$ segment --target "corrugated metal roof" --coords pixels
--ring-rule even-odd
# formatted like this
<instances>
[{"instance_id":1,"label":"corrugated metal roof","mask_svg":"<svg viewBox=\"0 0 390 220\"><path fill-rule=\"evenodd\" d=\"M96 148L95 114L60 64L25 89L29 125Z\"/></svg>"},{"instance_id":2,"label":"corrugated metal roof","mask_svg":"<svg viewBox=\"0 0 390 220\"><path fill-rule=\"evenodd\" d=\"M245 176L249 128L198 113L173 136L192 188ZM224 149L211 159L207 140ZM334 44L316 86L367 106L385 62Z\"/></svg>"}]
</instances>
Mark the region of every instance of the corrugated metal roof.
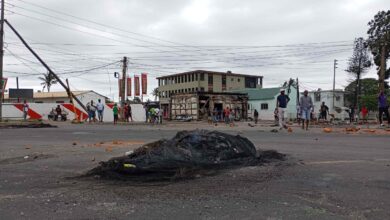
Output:
<instances>
[{"instance_id":1,"label":"corrugated metal roof","mask_svg":"<svg viewBox=\"0 0 390 220\"><path fill-rule=\"evenodd\" d=\"M279 94L281 87L274 87L276 88L271 88L253 89L236 90L233 92L246 93L247 93L249 98L249 100L265 100L274 99L274 97L278 94Z\"/></svg>"}]
</instances>

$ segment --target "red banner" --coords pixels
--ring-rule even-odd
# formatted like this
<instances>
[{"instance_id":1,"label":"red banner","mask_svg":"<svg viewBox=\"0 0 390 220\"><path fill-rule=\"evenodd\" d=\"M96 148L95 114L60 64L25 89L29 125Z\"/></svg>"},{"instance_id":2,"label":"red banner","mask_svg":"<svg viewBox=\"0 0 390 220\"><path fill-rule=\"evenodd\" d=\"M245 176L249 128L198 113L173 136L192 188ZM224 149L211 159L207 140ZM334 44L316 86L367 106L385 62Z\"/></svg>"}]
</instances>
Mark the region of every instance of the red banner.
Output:
<instances>
[{"instance_id":1,"label":"red banner","mask_svg":"<svg viewBox=\"0 0 390 220\"><path fill-rule=\"evenodd\" d=\"M127 96L132 96L132 82L131 84L132 79L133 78L129 77L127 79Z\"/></svg>"},{"instance_id":2,"label":"red banner","mask_svg":"<svg viewBox=\"0 0 390 220\"><path fill-rule=\"evenodd\" d=\"M123 89L122 84L123 80L121 79L118 80L119 92L119 97L122 97L123 92L122 91L122 87Z\"/></svg>"},{"instance_id":3,"label":"red banner","mask_svg":"<svg viewBox=\"0 0 390 220\"><path fill-rule=\"evenodd\" d=\"M139 76L134 76L134 82L135 96L140 96L140 81Z\"/></svg>"},{"instance_id":4,"label":"red banner","mask_svg":"<svg viewBox=\"0 0 390 220\"><path fill-rule=\"evenodd\" d=\"M147 73L142 73L141 76L142 92L143 95L146 95L147 93Z\"/></svg>"}]
</instances>

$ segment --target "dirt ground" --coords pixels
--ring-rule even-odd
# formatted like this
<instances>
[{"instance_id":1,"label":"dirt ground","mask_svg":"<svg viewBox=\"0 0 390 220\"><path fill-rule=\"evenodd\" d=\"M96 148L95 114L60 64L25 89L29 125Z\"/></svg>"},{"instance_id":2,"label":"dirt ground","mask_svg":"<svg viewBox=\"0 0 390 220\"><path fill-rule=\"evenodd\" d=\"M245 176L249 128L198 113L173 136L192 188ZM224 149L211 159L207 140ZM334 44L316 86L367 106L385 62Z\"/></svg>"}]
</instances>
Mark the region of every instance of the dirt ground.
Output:
<instances>
[{"instance_id":1,"label":"dirt ground","mask_svg":"<svg viewBox=\"0 0 390 220\"><path fill-rule=\"evenodd\" d=\"M243 122L234 127L222 125L216 127L212 125L197 123L187 123L169 124L161 126L127 125L114 126L110 124L94 125L73 125L65 123L58 123L58 128L30 128L0 129L0 219L388 219L390 214L389 208L390 202L390 132L375 127L349 131L344 127L333 127L330 133L324 132L324 127L320 126L304 131L294 125L291 132L286 130L271 132L274 127L266 125L252 127ZM260 149L273 149L286 154L288 159L282 162L275 162L262 166L247 167L223 171L212 175L200 175L195 178L176 182L159 182L137 183L121 181L110 181L92 178L77 178L99 163L114 156L118 156L145 143L163 138L170 138L179 130L196 128L214 129L247 137Z\"/></svg>"}]
</instances>

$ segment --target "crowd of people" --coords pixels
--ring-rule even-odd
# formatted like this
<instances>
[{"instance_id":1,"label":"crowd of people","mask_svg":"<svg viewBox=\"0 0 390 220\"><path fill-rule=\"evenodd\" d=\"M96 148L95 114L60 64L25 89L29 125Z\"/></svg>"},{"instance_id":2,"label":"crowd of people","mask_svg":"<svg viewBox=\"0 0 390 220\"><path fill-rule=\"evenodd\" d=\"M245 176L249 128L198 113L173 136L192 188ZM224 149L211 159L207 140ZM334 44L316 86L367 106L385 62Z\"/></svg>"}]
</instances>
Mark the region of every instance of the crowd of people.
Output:
<instances>
[{"instance_id":1,"label":"crowd of people","mask_svg":"<svg viewBox=\"0 0 390 220\"><path fill-rule=\"evenodd\" d=\"M101 101L101 99L98 99L98 101L95 105L93 100L92 100L88 103L87 103L86 107L88 115L88 119L89 123L94 122L103 122L104 105ZM96 111L97 113L98 119L96 119Z\"/></svg>"},{"instance_id":2,"label":"crowd of people","mask_svg":"<svg viewBox=\"0 0 390 220\"><path fill-rule=\"evenodd\" d=\"M297 107L297 120L299 124L302 124L302 129L308 130L310 122L316 119L313 102L310 96L308 96L308 92L306 89L303 94L299 99L299 104ZM277 96L276 103L276 107L274 113L274 117L276 122L278 122L280 129L288 129L286 122L285 117L286 108L290 99L285 93L285 89L280 89L280 95ZM383 119L384 115L387 119L388 123L388 127L390 127L389 106L385 93L382 90L377 97L378 105L378 118L381 127L385 126ZM368 123L368 109L363 102L359 112L356 107L352 105L346 110L348 113L350 123L355 123L359 119L358 114L361 113L363 123ZM323 101L319 109L318 121L328 121L328 116L330 116L332 121L334 118L334 114L329 113L329 107ZM258 115L257 110L254 114L255 120L257 122Z\"/></svg>"},{"instance_id":3,"label":"crowd of people","mask_svg":"<svg viewBox=\"0 0 390 220\"><path fill-rule=\"evenodd\" d=\"M299 104L297 107L297 122L302 125L302 129L308 130L310 122L317 118L314 112L314 107L313 102L306 89L303 94L299 99ZM223 109L214 108L213 111L208 113L208 117L209 121L214 123L223 122L229 125L233 126L237 115L241 115L239 109L232 109L227 106ZM285 94L285 89L281 89L280 92L276 99L276 107L274 113L274 117L280 129L287 129L288 127L286 122L285 113L290 100L289 96ZM104 105L99 98L96 105L92 99L86 106L89 122L103 122L104 109ZM387 97L382 90L378 95L377 99L378 103L378 117L380 126L385 126L383 116L386 116L389 128L390 126L389 103L388 102ZM153 124L162 124L163 114L163 110L156 107L150 107L144 104L145 112L145 122ZM351 105L346 111L348 112L350 124L356 122L358 117L357 115L361 113L361 120L367 123L369 111L363 103L359 110L355 106ZM123 113L124 121L129 122L133 121L131 104L125 102L122 113L116 103L115 103L113 107L114 124L117 124L119 118L119 114ZM67 114L59 104L57 107L52 109L49 115L54 120L61 119L63 122L67 120ZM334 120L334 115L329 113L329 108L323 101L319 109L318 120L328 121L328 115ZM27 120L29 109L28 103L24 100L22 108L23 114L23 119ZM258 122L259 112L255 109L253 114L256 125Z\"/></svg>"},{"instance_id":4,"label":"crowd of people","mask_svg":"<svg viewBox=\"0 0 390 220\"><path fill-rule=\"evenodd\" d=\"M239 109L232 109L227 106L223 109L218 109L216 106L213 110L213 111L208 113L209 117L209 121L215 124L216 126L218 123L219 122L223 122L227 125L234 126L234 121L239 113Z\"/></svg>"},{"instance_id":5,"label":"crowd of people","mask_svg":"<svg viewBox=\"0 0 390 220\"><path fill-rule=\"evenodd\" d=\"M146 123L155 124L162 124L163 118L163 110L157 107L153 107L147 108L149 107L145 105L144 107L145 109L145 117L146 117L145 121Z\"/></svg>"}]
</instances>

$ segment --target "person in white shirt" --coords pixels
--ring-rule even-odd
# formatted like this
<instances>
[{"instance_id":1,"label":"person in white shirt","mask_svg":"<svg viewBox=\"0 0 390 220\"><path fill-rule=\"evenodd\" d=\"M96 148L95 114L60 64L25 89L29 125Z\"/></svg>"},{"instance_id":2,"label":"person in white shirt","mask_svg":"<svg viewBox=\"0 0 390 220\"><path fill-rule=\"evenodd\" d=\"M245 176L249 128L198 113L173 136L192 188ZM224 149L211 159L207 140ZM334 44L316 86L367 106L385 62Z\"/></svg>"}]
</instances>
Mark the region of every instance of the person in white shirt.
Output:
<instances>
[{"instance_id":1,"label":"person in white shirt","mask_svg":"<svg viewBox=\"0 0 390 220\"><path fill-rule=\"evenodd\" d=\"M24 120L28 120L27 119L28 114L29 106L26 101L27 100L24 100L23 107L23 116Z\"/></svg>"},{"instance_id":2,"label":"person in white shirt","mask_svg":"<svg viewBox=\"0 0 390 220\"><path fill-rule=\"evenodd\" d=\"M98 113L98 118L99 122L103 122L104 105L105 104L101 103L101 99L98 99L98 104L97 102L96 106Z\"/></svg>"},{"instance_id":3,"label":"person in white shirt","mask_svg":"<svg viewBox=\"0 0 390 220\"><path fill-rule=\"evenodd\" d=\"M312 100L310 96L308 96L308 92L306 89L304 92L304 95L300 97L300 102L301 117L303 121L302 122L302 129L305 129L305 122L306 124L306 130L308 130L309 122L311 118L310 115L312 111L313 105L313 104Z\"/></svg>"}]
</instances>

